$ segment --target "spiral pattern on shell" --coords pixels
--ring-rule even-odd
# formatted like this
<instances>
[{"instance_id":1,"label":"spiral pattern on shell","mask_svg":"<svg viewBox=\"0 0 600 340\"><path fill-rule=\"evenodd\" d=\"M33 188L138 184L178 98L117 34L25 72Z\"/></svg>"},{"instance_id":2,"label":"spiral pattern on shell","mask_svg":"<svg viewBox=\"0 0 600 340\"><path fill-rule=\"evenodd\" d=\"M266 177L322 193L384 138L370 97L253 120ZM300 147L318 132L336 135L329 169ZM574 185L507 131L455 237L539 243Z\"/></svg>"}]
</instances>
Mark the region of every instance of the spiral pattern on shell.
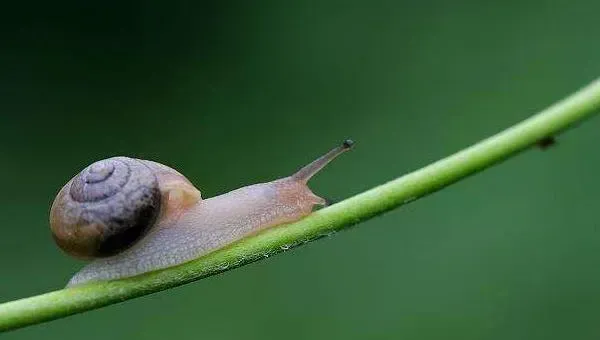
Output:
<instances>
[{"instance_id":1,"label":"spiral pattern on shell","mask_svg":"<svg viewBox=\"0 0 600 340\"><path fill-rule=\"evenodd\" d=\"M72 255L85 258L107 257L118 253L130 247L152 227L160 212L161 196L157 178L152 170L140 160L126 157L114 157L93 163L78 174L61 189L51 208L50 221L54 239L63 250Z\"/></svg>"}]
</instances>

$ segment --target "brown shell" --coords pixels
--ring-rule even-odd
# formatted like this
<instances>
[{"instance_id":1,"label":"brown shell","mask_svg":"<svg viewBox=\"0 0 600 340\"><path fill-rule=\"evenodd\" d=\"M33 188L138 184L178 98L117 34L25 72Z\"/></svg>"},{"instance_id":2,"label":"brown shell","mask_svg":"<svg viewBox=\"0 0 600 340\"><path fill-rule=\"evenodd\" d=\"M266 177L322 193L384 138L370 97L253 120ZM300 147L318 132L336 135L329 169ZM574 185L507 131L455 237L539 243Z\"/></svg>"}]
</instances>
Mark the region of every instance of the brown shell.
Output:
<instances>
[{"instance_id":1,"label":"brown shell","mask_svg":"<svg viewBox=\"0 0 600 340\"><path fill-rule=\"evenodd\" d=\"M61 249L74 256L82 258L95 258L112 256L130 247L150 229L160 213L161 197L158 181L154 172L140 160L126 157L115 157L98 161L87 167L66 184L60 191L53 203L50 214L50 224L54 239Z\"/></svg>"}]
</instances>

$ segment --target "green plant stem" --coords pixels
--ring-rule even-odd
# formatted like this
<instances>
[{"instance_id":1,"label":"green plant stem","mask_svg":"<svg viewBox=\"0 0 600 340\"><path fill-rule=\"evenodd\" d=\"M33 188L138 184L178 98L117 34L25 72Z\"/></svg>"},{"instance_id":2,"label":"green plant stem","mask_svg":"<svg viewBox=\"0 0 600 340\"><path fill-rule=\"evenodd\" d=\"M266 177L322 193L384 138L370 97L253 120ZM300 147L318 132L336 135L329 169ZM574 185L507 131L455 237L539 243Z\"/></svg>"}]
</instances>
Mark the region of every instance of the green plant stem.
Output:
<instances>
[{"instance_id":1,"label":"green plant stem","mask_svg":"<svg viewBox=\"0 0 600 340\"><path fill-rule=\"evenodd\" d=\"M98 308L187 283L241 266L346 228L438 190L472 174L498 163L547 137L551 137L572 125L596 113L600 107L600 78L569 97L524 121L502 132L448 157L399 178L356 195L339 203L318 211L297 222L265 231L193 261L174 267L127 279L88 284L0 304L0 330L8 330L39 323Z\"/></svg>"}]
</instances>

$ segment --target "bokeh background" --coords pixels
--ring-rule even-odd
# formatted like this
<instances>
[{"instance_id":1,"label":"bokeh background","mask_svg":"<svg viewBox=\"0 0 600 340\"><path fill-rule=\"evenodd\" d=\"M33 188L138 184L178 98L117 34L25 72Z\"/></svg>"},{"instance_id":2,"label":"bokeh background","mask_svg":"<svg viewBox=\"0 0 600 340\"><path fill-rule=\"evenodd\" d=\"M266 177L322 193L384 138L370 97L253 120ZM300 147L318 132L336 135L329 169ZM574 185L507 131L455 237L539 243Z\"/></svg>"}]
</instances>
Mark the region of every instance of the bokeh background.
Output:
<instances>
[{"instance_id":1,"label":"bokeh background","mask_svg":"<svg viewBox=\"0 0 600 340\"><path fill-rule=\"evenodd\" d=\"M311 183L316 193L339 200L420 167L523 119L600 76L599 1L203 1L86 1L4 3L0 12L0 144L2 191L0 198L0 301L6 301L61 288L82 263L64 256L51 242L46 215L55 193L68 179L91 161L115 155L128 155L160 161L178 169L200 187L205 198L248 184L288 174L347 137L357 140L357 148L337 161ZM3 335L3 339L476 339L597 339L600 335L600 219L598 213L600 158L597 150L600 119L593 119L561 136L557 146L547 151L533 150L417 202L367 222L354 229L240 269L165 292Z\"/></svg>"}]
</instances>

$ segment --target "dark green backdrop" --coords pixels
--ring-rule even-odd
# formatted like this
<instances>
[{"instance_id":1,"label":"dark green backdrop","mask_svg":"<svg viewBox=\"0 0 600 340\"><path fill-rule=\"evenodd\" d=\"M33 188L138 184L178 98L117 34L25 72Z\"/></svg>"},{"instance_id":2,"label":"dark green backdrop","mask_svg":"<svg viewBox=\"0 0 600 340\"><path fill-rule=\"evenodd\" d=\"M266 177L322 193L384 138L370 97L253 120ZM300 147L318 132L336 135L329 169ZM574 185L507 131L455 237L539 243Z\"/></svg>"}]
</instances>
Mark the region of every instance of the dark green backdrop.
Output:
<instances>
[{"instance_id":1,"label":"dark green backdrop","mask_svg":"<svg viewBox=\"0 0 600 340\"><path fill-rule=\"evenodd\" d=\"M0 198L0 300L6 301L60 288L82 264L63 255L52 243L46 221L50 202L61 185L91 161L114 155L129 155L161 161L182 171L209 197L243 185L286 175L348 136L357 140L357 147L312 181L315 192L338 200L422 166L519 121L600 75L599 1L214 1L210 2L98 1L60 1L0 5L0 144L2 191ZM313 244L213 278L132 301L4 335L6 339L595 339L600 336L600 225L598 200L600 159L597 149L600 120L595 118L561 137L558 146L546 152L531 151L418 202Z\"/></svg>"}]
</instances>

